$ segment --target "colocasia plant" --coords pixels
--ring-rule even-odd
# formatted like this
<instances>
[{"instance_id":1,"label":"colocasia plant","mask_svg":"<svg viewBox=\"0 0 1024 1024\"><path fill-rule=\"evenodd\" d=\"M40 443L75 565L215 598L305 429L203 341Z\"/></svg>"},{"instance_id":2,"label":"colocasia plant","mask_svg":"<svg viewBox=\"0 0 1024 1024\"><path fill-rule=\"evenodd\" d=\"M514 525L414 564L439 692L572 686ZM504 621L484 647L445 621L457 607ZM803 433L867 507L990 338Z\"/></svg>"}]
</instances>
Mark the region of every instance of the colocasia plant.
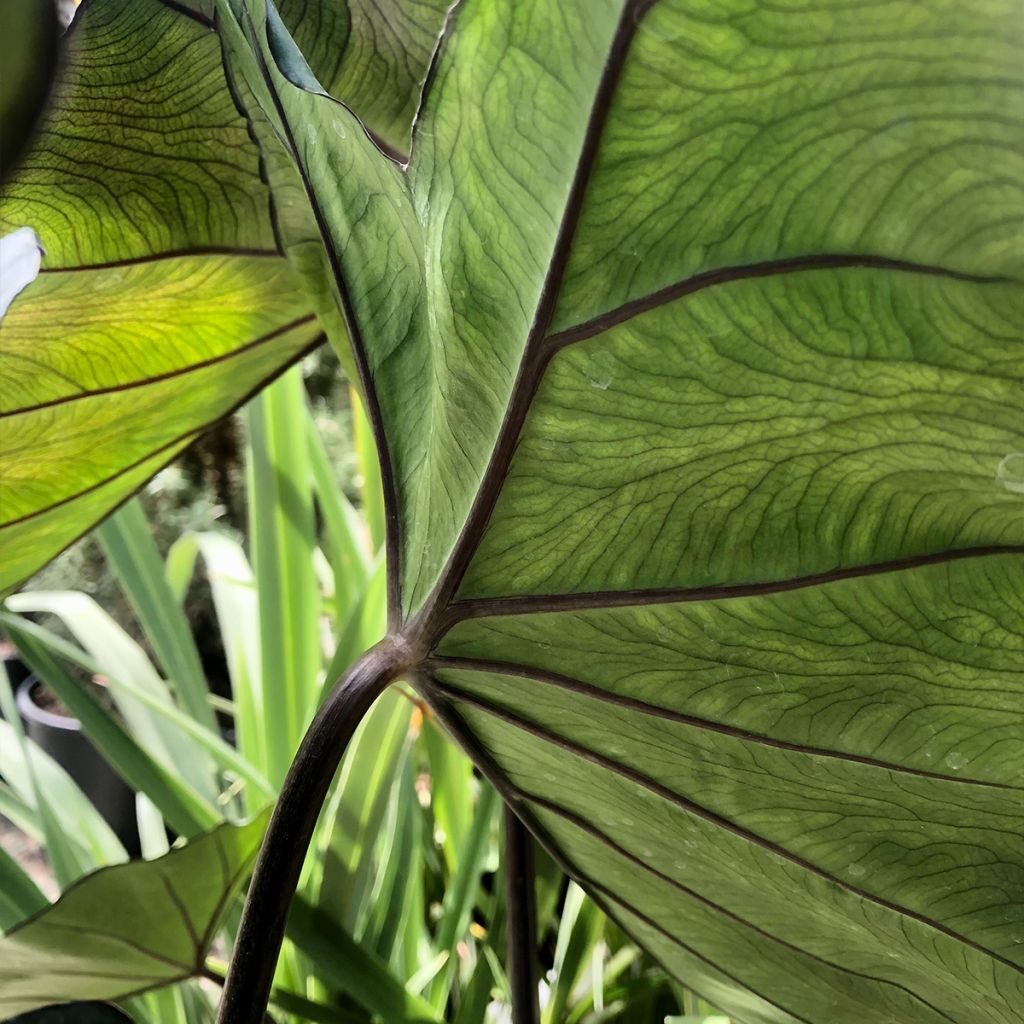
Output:
<instances>
[{"instance_id":1,"label":"colocasia plant","mask_svg":"<svg viewBox=\"0 0 1024 1024\"><path fill-rule=\"evenodd\" d=\"M85 0L64 42L59 75L32 141L2 187L2 230L33 229L45 254L40 275L9 306L1 334L2 583L11 589L141 486L161 465L326 335L359 385L376 434L386 503L389 633L333 689L294 760L256 864L219 1014L225 1024L261 1020L292 892L327 785L361 715L393 680L412 683L508 805L510 968L518 1021L534 1019L523 823L611 916L671 971L745 1024L1019 1024L1024 1014L1024 62L1020 4L1006 0L461 0L154 0ZM158 948L177 901L200 939L248 863L253 827L173 852L166 899L117 925L125 943ZM0 963L0 1006L23 1010L46 999L11 967ZM47 950L59 904L4 940L10 949ZM105 904L100 875L71 894L87 917ZM132 984L112 972L82 997L112 997ZM195 878L205 849L220 853L221 873ZM168 962L197 952L179 928Z\"/></svg>"}]
</instances>

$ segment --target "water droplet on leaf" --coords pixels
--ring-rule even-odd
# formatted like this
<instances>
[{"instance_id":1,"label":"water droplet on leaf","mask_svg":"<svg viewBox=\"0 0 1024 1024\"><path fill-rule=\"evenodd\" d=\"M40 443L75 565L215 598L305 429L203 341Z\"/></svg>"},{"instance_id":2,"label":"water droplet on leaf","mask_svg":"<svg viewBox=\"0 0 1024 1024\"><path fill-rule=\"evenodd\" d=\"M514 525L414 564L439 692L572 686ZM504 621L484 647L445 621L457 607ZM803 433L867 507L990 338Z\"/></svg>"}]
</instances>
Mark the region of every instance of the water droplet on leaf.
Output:
<instances>
[{"instance_id":1,"label":"water droplet on leaf","mask_svg":"<svg viewBox=\"0 0 1024 1024\"><path fill-rule=\"evenodd\" d=\"M996 470L995 479L1008 491L1015 493L1024 494L1024 452L1015 452L1007 455L1001 460Z\"/></svg>"}]
</instances>

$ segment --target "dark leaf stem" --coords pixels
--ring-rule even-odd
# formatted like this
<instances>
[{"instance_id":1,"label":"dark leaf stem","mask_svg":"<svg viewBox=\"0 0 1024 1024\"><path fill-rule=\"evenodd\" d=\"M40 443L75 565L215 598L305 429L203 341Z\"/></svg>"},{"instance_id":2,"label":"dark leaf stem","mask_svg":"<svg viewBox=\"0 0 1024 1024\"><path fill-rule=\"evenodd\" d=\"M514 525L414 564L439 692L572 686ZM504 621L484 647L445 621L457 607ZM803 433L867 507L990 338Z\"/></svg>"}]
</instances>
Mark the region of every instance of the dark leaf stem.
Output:
<instances>
[{"instance_id":1,"label":"dark leaf stem","mask_svg":"<svg viewBox=\"0 0 1024 1024\"><path fill-rule=\"evenodd\" d=\"M217 1017L220 1024L261 1021L269 998L289 908L321 808L342 757L358 725L378 696L412 663L411 651L401 639L390 635L361 657L335 686L317 714L305 736L287 775L257 861Z\"/></svg>"},{"instance_id":2,"label":"dark leaf stem","mask_svg":"<svg viewBox=\"0 0 1024 1024\"><path fill-rule=\"evenodd\" d=\"M517 1024L539 1024L536 901L532 834L506 802L504 809L504 849L506 888L507 937L507 969L510 986L513 1021Z\"/></svg>"}]
</instances>

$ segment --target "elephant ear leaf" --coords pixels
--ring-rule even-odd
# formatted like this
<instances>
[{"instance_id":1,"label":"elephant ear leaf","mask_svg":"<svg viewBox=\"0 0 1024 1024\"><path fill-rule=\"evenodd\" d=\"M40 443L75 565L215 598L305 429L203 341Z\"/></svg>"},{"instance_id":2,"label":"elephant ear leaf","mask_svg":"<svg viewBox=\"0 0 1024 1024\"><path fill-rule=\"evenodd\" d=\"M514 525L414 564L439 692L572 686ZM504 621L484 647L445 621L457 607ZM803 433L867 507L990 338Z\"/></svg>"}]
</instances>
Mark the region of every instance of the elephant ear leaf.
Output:
<instances>
[{"instance_id":1,"label":"elephant ear leaf","mask_svg":"<svg viewBox=\"0 0 1024 1024\"><path fill-rule=\"evenodd\" d=\"M866 1024L1012 1024L1024 1003L1024 506L1024 248L1024 50L1002 0L781 3L613 0L458 5L424 91L407 168L385 160L348 109L277 64L279 23L253 0L242 17L267 87L268 114L289 128L293 156L315 207L377 427L388 503L392 625L417 653L420 688L503 793L596 899L675 973L743 1022Z\"/></svg>"},{"instance_id":2,"label":"elephant ear leaf","mask_svg":"<svg viewBox=\"0 0 1024 1024\"><path fill-rule=\"evenodd\" d=\"M197 975L226 909L252 866L268 817L266 813L244 826L226 824L153 861L136 861L99 870L70 887L57 902L0 937L0 1010L6 1018L27 1013L26 1020L118 1020L96 1006L93 1015L59 1017L62 1007L54 1008L48 1016L30 1013L55 1003L118 999Z\"/></svg>"},{"instance_id":3,"label":"elephant ear leaf","mask_svg":"<svg viewBox=\"0 0 1024 1024\"><path fill-rule=\"evenodd\" d=\"M65 38L61 77L29 149L0 192L0 234L33 228L44 252L41 274L13 301L0 326L0 488L0 590L18 583L113 508L193 439L316 341L319 329L275 241L267 190L260 179L259 154L225 84L219 40L202 10L148 0L109 0L84 6Z\"/></svg>"},{"instance_id":4,"label":"elephant ear leaf","mask_svg":"<svg viewBox=\"0 0 1024 1024\"><path fill-rule=\"evenodd\" d=\"M39 278L14 301L0 326L4 378L0 385L0 592L11 589L108 513L207 428L322 339L321 324L347 363L348 343L307 195L277 133L280 123L259 109L260 77L225 71L225 59L238 40L217 30L215 0L107 0L82 6L65 40L59 81L33 141L0 193L0 235L33 228L45 253ZM283 18L310 46L310 59L327 86L355 108L378 145L394 156L408 150L413 110L448 7L439 0L418 0L392 12L369 0L296 0L283 5ZM15 268L4 264L0 307L6 307Z\"/></svg>"}]
</instances>

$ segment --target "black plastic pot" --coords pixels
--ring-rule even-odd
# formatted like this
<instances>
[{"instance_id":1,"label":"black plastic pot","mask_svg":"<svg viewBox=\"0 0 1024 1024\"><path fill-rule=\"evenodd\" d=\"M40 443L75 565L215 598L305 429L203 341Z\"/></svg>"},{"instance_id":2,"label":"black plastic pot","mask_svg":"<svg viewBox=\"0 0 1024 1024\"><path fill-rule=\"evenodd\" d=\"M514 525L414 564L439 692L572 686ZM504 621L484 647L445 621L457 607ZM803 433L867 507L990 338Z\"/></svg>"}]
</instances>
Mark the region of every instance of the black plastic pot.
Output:
<instances>
[{"instance_id":1,"label":"black plastic pot","mask_svg":"<svg viewBox=\"0 0 1024 1024\"><path fill-rule=\"evenodd\" d=\"M11 686L16 692L20 685L30 674L29 668L21 658L13 644L0 640L0 659L7 674ZM0 720L5 718L2 706L0 706Z\"/></svg>"},{"instance_id":2,"label":"black plastic pot","mask_svg":"<svg viewBox=\"0 0 1024 1024\"><path fill-rule=\"evenodd\" d=\"M42 685L30 676L17 690L17 705L23 719L27 736L64 768L112 828L131 856L140 856L134 792L107 763L82 731L81 723L77 719L48 711L39 705L37 698Z\"/></svg>"}]
</instances>

